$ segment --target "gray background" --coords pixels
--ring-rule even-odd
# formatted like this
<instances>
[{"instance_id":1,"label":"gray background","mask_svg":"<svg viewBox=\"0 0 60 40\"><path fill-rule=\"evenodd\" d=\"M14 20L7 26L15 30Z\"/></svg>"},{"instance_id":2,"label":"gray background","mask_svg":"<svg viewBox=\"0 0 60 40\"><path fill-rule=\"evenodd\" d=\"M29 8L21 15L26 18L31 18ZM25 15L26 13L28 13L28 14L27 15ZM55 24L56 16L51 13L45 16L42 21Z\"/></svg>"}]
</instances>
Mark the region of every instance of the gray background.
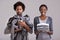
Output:
<instances>
[{"instance_id":1,"label":"gray background","mask_svg":"<svg viewBox=\"0 0 60 40\"><path fill-rule=\"evenodd\" d=\"M52 39L55 40L60 40L60 35L59 37L60 33L60 30L59 32L60 27L59 23L60 25L60 21L58 20L60 20L59 15L60 17L60 3L59 5L60 1L60 0L0 0L0 40L9 40L10 39L10 35L5 35L4 32L5 27L6 29L6 24L9 18L16 14L14 10L13 9L13 4L17 2L18 1L20 1L24 3L26 7L26 9L23 14L26 15L24 14L28 14L31 18L32 23L33 23L33 19L35 16L39 16L40 14L39 10L39 6L42 4L46 4L48 6L48 10L47 15L52 17L53 19L53 26L54 34L52 35ZM35 34L33 33L34 34L29 34L29 37L32 39L30 40L35 40Z\"/></svg>"}]
</instances>

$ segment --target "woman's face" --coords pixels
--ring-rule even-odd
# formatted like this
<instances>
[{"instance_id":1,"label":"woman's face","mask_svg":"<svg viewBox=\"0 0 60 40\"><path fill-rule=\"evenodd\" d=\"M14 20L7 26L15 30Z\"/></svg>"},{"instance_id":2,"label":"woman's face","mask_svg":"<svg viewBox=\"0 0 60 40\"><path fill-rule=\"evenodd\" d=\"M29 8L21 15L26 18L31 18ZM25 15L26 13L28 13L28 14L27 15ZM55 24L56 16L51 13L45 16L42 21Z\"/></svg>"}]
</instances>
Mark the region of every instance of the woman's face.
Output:
<instances>
[{"instance_id":1,"label":"woman's face","mask_svg":"<svg viewBox=\"0 0 60 40\"><path fill-rule=\"evenodd\" d=\"M21 15L23 11L22 6L17 6L16 9L16 13L19 15Z\"/></svg>"},{"instance_id":2,"label":"woman's face","mask_svg":"<svg viewBox=\"0 0 60 40\"><path fill-rule=\"evenodd\" d=\"M42 15L46 15L47 9L46 7L42 6L40 10L41 14Z\"/></svg>"}]
</instances>

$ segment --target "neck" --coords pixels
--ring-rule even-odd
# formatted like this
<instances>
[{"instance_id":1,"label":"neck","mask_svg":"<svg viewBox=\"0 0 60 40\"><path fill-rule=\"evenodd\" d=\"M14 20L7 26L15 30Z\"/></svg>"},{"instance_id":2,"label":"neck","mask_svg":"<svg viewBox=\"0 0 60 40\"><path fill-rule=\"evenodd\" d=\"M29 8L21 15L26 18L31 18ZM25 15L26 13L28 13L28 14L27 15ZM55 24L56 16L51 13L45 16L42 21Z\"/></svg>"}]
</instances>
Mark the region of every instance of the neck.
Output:
<instances>
[{"instance_id":1,"label":"neck","mask_svg":"<svg viewBox=\"0 0 60 40\"><path fill-rule=\"evenodd\" d=\"M44 16L45 15L41 16L43 15L40 16L41 20L45 20L46 19L46 15Z\"/></svg>"},{"instance_id":2,"label":"neck","mask_svg":"<svg viewBox=\"0 0 60 40\"><path fill-rule=\"evenodd\" d=\"M46 15L41 15L41 17L46 17Z\"/></svg>"},{"instance_id":3,"label":"neck","mask_svg":"<svg viewBox=\"0 0 60 40\"><path fill-rule=\"evenodd\" d=\"M18 16L22 16L22 14L17 14Z\"/></svg>"}]
</instances>

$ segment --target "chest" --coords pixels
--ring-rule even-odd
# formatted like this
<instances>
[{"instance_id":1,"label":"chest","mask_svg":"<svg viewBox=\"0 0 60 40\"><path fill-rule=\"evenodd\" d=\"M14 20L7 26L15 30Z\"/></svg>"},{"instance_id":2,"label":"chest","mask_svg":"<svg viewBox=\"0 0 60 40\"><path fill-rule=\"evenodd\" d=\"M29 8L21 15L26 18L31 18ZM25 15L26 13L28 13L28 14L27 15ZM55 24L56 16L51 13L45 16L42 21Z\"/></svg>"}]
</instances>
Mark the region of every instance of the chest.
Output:
<instances>
[{"instance_id":1,"label":"chest","mask_svg":"<svg viewBox=\"0 0 60 40\"><path fill-rule=\"evenodd\" d=\"M49 22L48 17L44 20L40 20L42 19L38 18L37 25L37 30L49 30Z\"/></svg>"}]
</instances>

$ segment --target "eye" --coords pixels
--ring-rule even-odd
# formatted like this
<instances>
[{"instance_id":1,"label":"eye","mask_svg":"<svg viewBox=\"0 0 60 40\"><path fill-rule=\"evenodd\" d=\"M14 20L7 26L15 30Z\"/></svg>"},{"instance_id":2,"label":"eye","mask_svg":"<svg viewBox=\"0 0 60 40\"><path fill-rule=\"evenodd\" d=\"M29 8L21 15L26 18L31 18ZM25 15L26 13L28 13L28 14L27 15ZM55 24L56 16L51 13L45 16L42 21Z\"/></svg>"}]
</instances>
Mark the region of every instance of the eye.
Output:
<instances>
[{"instance_id":1,"label":"eye","mask_svg":"<svg viewBox=\"0 0 60 40\"><path fill-rule=\"evenodd\" d=\"M21 9L20 8L20 10L21 10Z\"/></svg>"},{"instance_id":2,"label":"eye","mask_svg":"<svg viewBox=\"0 0 60 40\"><path fill-rule=\"evenodd\" d=\"M20 9L15 9L18 10Z\"/></svg>"}]
</instances>

